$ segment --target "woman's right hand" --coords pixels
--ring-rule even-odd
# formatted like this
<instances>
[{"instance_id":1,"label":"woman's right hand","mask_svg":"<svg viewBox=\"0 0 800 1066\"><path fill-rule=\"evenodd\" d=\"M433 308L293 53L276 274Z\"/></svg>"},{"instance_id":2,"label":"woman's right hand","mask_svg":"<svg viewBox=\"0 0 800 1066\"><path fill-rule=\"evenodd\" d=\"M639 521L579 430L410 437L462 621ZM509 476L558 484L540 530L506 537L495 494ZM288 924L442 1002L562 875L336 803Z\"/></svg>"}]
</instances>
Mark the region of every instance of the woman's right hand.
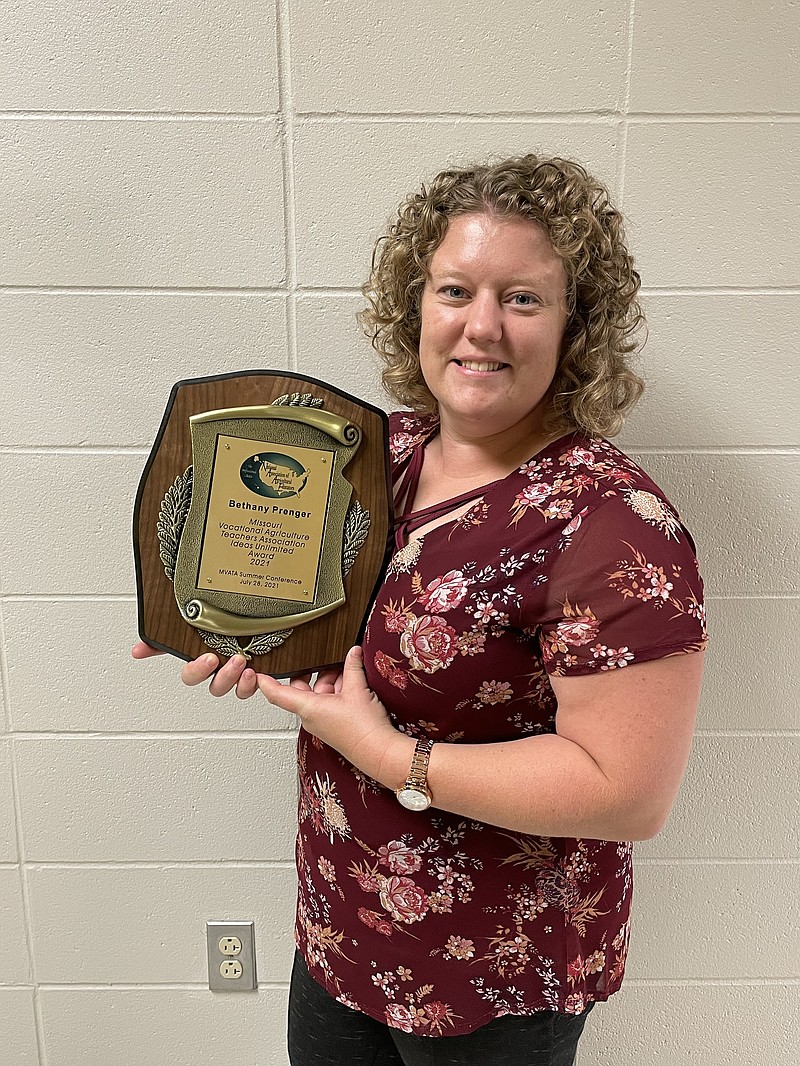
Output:
<instances>
[{"instance_id":1,"label":"woman's right hand","mask_svg":"<svg viewBox=\"0 0 800 1066\"><path fill-rule=\"evenodd\" d=\"M234 656L221 667L219 657L212 653L207 653L185 664L180 672L181 681L186 685L194 687L210 679L209 691L212 696L224 696L234 689L238 698L245 699L254 695L258 688L257 674L247 664L245 657L240 655ZM142 641L138 641L131 650L132 658L143 659L163 654L159 649L154 648Z\"/></svg>"}]
</instances>

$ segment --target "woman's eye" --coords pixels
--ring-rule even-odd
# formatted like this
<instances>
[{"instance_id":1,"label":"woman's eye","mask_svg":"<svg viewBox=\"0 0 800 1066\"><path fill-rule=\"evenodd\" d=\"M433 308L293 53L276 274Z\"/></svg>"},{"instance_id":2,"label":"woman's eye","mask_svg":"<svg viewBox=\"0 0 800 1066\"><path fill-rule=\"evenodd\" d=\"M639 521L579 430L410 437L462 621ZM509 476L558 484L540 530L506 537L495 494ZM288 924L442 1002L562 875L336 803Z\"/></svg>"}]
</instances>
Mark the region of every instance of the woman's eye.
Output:
<instances>
[{"instance_id":1,"label":"woman's eye","mask_svg":"<svg viewBox=\"0 0 800 1066\"><path fill-rule=\"evenodd\" d=\"M537 299L532 293L515 293L512 298L514 303L519 306L532 306L539 302Z\"/></svg>"},{"instance_id":2,"label":"woman's eye","mask_svg":"<svg viewBox=\"0 0 800 1066\"><path fill-rule=\"evenodd\" d=\"M450 298L455 299L463 299L466 295L466 290L458 286L447 286L443 289L443 293Z\"/></svg>"}]
</instances>

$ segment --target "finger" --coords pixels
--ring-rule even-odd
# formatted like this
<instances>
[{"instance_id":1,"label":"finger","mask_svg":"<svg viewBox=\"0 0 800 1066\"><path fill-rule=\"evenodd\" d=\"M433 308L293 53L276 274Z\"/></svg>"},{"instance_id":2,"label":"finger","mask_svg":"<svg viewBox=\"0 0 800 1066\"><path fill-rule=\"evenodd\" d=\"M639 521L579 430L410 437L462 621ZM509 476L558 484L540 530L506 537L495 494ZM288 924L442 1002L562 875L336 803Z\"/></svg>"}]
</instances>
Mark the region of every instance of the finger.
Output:
<instances>
[{"instance_id":1,"label":"finger","mask_svg":"<svg viewBox=\"0 0 800 1066\"><path fill-rule=\"evenodd\" d=\"M298 713L303 694L289 685L284 685L269 675L258 673L257 678L258 688L271 704L293 713Z\"/></svg>"},{"instance_id":2,"label":"finger","mask_svg":"<svg viewBox=\"0 0 800 1066\"><path fill-rule=\"evenodd\" d=\"M232 690L238 683L247 665L247 660L244 655L235 655L223 666L217 671L209 686L209 693L216 697L224 696Z\"/></svg>"},{"instance_id":3,"label":"finger","mask_svg":"<svg viewBox=\"0 0 800 1066\"><path fill-rule=\"evenodd\" d=\"M149 645L143 641L139 641L131 648L131 654L134 659L143 659L154 656L163 655L164 652Z\"/></svg>"},{"instance_id":4,"label":"finger","mask_svg":"<svg viewBox=\"0 0 800 1066\"><path fill-rule=\"evenodd\" d=\"M311 687L310 685L311 673L307 671L307 673L296 675L290 679L289 684L291 687L305 691L310 691Z\"/></svg>"},{"instance_id":5,"label":"finger","mask_svg":"<svg viewBox=\"0 0 800 1066\"><path fill-rule=\"evenodd\" d=\"M243 672L236 686L236 696L240 699L247 699L253 696L258 688L256 675L255 671L248 667Z\"/></svg>"},{"instance_id":6,"label":"finger","mask_svg":"<svg viewBox=\"0 0 800 1066\"><path fill-rule=\"evenodd\" d=\"M337 666L320 671L313 687L314 693L331 693L335 692L335 685L337 680L341 674L341 667Z\"/></svg>"},{"instance_id":7,"label":"finger","mask_svg":"<svg viewBox=\"0 0 800 1066\"><path fill-rule=\"evenodd\" d=\"M184 665L180 675L181 681L187 686L195 686L209 679L220 664L217 655L208 653Z\"/></svg>"}]
</instances>

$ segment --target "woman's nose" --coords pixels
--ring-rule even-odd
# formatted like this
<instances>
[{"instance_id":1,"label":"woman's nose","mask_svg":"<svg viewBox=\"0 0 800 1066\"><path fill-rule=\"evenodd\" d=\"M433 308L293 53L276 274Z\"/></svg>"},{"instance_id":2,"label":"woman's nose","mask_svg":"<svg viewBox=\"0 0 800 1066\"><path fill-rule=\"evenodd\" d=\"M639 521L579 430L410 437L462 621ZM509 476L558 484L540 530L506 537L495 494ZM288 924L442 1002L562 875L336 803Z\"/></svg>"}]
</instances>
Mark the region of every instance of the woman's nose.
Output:
<instances>
[{"instance_id":1,"label":"woman's nose","mask_svg":"<svg viewBox=\"0 0 800 1066\"><path fill-rule=\"evenodd\" d=\"M473 297L468 306L468 312L464 332L466 339L478 343L485 343L498 342L502 337L502 308L494 295L489 293L482 293Z\"/></svg>"}]
</instances>

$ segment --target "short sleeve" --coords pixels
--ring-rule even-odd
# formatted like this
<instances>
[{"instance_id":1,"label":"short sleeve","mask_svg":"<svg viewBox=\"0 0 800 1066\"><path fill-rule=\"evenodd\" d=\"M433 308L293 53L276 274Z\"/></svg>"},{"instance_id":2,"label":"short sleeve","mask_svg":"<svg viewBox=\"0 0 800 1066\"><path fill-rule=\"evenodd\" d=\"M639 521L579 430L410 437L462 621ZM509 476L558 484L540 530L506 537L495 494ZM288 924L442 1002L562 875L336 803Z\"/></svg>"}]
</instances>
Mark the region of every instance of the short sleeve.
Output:
<instances>
[{"instance_id":1,"label":"short sleeve","mask_svg":"<svg viewBox=\"0 0 800 1066\"><path fill-rule=\"evenodd\" d=\"M625 667L631 664L702 650L706 642L703 586L692 538L665 497L643 489L632 489L594 500L594 506L570 524L574 530L557 545L541 591L545 593L544 618L538 628L543 662L551 675L583 675Z\"/></svg>"}]
</instances>

